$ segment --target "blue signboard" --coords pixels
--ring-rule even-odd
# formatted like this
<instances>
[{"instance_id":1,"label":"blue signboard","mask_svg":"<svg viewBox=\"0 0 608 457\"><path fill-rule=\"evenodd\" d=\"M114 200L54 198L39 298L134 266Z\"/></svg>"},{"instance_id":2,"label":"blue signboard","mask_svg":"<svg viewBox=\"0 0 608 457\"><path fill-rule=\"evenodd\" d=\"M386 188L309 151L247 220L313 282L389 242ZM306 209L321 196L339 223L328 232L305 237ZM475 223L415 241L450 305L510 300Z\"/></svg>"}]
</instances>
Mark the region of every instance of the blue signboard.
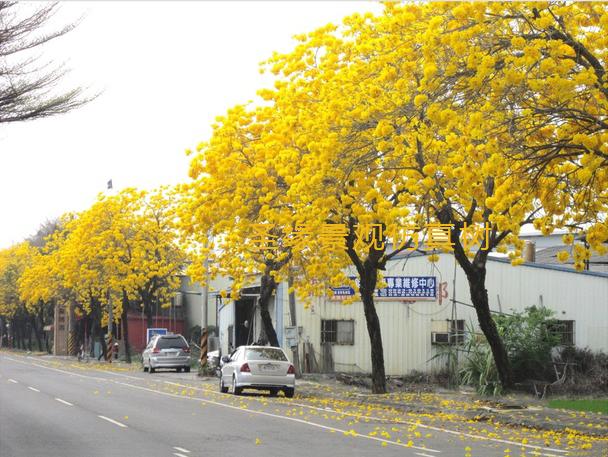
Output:
<instances>
[{"instance_id":1,"label":"blue signboard","mask_svg":"<svg viewBox=\"0 0 608 457\"><path fill-rule=\"evenodd\" d=\"M414 299L418 298L433 299L437 298L437 284L436 277L432 276L387 276L382 279L388 285L383 288L376 289L375 296L379 298L400 299ZM352 287L346 286L332 288L334 299L344 299L349 298L355 295L355 291ZM358 286L359 281L358 278L350 277L353 281L354 279Z\"/></svg>"},{"instance_id":2,"label":"blue signboard","mask_svg":"<svg viewBox=\"0 0 608 457\"><path fill-rule=\"evenodd\" d=\"M348 286L342 286L340 287L332 288L333 294L334 294L334 298L340 299L341 298L347 298L351 297L355 294L355 290L352 287ZM353 279L355 278L350 278Z\"/></svg>"},{"instance_id":3,"label":"blue signboard","mask_svg":"<svg viewBox=\"0 0 608 457\"><path fill-rule=\"evenodd\" d=\"M146 342L148 343L153 336L157 334L162 335L166 335L167 333L167 329L165 328L148 328L147 331L147 338Z\"/></svg>"}]
</instances>

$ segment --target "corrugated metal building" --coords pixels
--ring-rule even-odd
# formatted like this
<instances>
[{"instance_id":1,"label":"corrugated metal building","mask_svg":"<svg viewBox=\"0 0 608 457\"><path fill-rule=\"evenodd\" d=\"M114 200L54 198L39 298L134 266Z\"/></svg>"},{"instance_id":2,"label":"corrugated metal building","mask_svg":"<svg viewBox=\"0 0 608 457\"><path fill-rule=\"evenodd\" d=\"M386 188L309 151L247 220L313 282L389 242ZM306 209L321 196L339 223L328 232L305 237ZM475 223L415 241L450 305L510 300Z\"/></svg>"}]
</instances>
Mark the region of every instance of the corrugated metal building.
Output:
<instances>
[{"instance_id":1,"label":"corrugated metal building","mask_svg":"<svg viewBox=\"0 0 608 457\"><path fill-rule=\"evenodd\" d=\"M472 307L466 278L451 254L442 254L437 263L430 263L426 257L416 254L391 260L384 276L403 277L435 277L437 298L406 300L376 297L376 306L381 324L386 374L395 376L409 373L413 370L428 371L439 365L429 360L443 347L442 343L458 337L464 326L477 325L476 313ZM521 311L530 306L543 306L555 311L555 318L563 322L563 339L581 347L608 351L608 274L597 272L577 272L564 267L531 263L515 267L505 260L490 257L487 266L487 288L492 311L500 312ZM280 284L270 310L281 343L288 352L296 332L301 355L304 348L312 348L319 365L323 364L324 351L330 351L335 372L371 372L370 345L362 303L345 304L327 297L316 299L311 307L305 310L303 303L296 302L296 315L297 329L290 329L289 301L287 284ZM237 307L230 301L219 302L218 314L221 346L224 353L244 342L235 337L239 327L243 325L243 316L239 319ZM247 299L250 312L245 333L252 336L247 342L255 341L259 330L259 312L255 306L255 288L251 288Z\"/></svg>"}]
</instances>

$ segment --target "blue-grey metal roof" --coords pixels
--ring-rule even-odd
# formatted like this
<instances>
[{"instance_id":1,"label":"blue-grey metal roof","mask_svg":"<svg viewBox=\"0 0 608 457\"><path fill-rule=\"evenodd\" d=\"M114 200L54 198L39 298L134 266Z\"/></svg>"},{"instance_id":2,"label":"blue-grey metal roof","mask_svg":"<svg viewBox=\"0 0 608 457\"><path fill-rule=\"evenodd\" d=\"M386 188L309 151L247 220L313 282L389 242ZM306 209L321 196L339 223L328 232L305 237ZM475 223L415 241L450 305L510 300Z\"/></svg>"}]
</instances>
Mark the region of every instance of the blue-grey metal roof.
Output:
<instances>
[{"instance_id":1,"label":"blue-grey metal roof","mask_svg":"<svg viewBox=\"0 0 608 457\"><path fill-rule=\"evenodd\" d=\"M595 271L579 271L565 266L552 264L526 262L518 266L521 267L526 267L537 268L556 271L600 277L604 278L608 278L608 273ZM405 259L425 256L429 255L418 251L412 251L410 252L403 252L394 257L390 261L404 260ZM510 264L510 260L506 258L502 258L490 256L488 258L489 261ZM440 255L445 255L445 253L441 253ZM451 256L453 254L446 254Z\"/></svg>"},{"instance_id":2,"label":"blue-grey metal roof","mask_svg":"<svg viewBox=\"0 0 608 457\"><path fill-rule=\"evenodd\" d=\"M581 274L591 276L595 276L599 277L608 278L608 273L601 272L595 271L580 271L564 266L560 265L539 263L531 262L524 262L521 266L534 268L538 268L576 274ZM496 262L506 263L510 264L510 259L505 259L493 257L488 257L488 260Z\"/></svg>"}]
</instances>

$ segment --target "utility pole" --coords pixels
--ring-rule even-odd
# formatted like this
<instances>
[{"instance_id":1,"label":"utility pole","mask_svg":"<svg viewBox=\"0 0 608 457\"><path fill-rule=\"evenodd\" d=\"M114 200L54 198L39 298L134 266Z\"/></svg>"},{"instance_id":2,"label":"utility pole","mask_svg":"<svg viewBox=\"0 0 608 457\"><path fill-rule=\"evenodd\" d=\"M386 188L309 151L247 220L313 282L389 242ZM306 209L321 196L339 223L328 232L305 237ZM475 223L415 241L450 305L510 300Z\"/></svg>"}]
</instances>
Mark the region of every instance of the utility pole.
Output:
<instances>
[{"instance_id":1,"label":"utility pole","mask_svg":"<svg viewBox=\"0 0 608 457\"><path fill-rule=\"evenodd\" d=\"M107 296L108 300L108 320L107 335L106 360L110 363L112 363L113 351L113 337L112 333L113 321L113 308L111 300L111 291L109 287L108 288ZM111 196L113 188L112 178L107 183L107 194Z\"/></svg>"},{"instance_id":2,"label":"utility pole","mask_svg":"<svg viewBox=\"0 0 608 457\"><path fill-rule=\"evenodd\" d=\"M295 293L293 290L293 275L291 271L289 271L288 276L288 287L289 289L288 293L290 316L290 322L291 326L295 327L297 332L296 308L295 297ZM297 378L301 378L299 359L299 342L292 349L292 356L293 364L295 368L295 374Z\"/></svg>"},{"instance_id":3,"label":"utility pole","mask_svg":"<svg viewBox=\"0 0 608 457\"><path fill-rule=\"evenodd\" d=\"M208 302L209 280L209 272L208 274L209 260L207 255L204 262L205 274L205 284L203 289L202 312L202 323L201 327L206 330L208 330Z\"/></svg>"},{"instance_id":4,"label":"utility pole","mask_svg":"<svg viewBox=\"0 0 608 457\"><path fill-rule=\"evenodd\" d=\"M107 347L107 353L106 358L109 363L112 363L113 351L113 337L112 332L113 328L113 308L111 300L111 292L108 288L108 330L107 334L108 338Z\"/></svg>"},{"instance_id":5,"label":"utility pole","mask_svg":"<svg viewBox=\"0 0 608 457\"><path fill-rule=\"evenodd\" d=\"M204 261L205 277L205 282L203 290L202 305L201 339L200 345L201 349L200 361L201 367L205 366L207 363L208 339L208 302L209 280L209 257L207 253ZM209 241L206 246L209 247Z\"/></svg>"}]
</instances>

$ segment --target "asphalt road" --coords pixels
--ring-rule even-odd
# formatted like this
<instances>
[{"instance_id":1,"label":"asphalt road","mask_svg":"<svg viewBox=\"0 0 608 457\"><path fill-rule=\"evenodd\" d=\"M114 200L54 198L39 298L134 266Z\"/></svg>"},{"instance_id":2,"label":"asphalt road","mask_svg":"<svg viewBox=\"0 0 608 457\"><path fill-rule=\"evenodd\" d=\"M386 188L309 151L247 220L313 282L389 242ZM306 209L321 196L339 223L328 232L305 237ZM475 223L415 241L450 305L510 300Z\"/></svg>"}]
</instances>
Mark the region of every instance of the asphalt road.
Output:
<instances>
[{"instance_id":1,"label":"asphalt road","mask_svg":"<svg viewBox=\"0 0 608 457\"><path fill-rule=\"evenodd\" d=\"M91 369L85 366L48 363L33 357L2 353L0 357L0 457L128 457L269 456L310 457L335 456L480 457L506 456L505 449L510 447L513 455L556 457L569 455L565 450L539 447L520 447L502 440L476 440L449 429L436 429L424 439L413 441L399 438L412 425L402 424L391 425L391 433L375 433L378 429L386 430L386 421L381 418L349 421L349 417L327 408L302 405L297 399L271 398L263 394L238 397L198 387L194 377L188 383L168 374L125 373Z\"/></svg>"}]
</instances>

